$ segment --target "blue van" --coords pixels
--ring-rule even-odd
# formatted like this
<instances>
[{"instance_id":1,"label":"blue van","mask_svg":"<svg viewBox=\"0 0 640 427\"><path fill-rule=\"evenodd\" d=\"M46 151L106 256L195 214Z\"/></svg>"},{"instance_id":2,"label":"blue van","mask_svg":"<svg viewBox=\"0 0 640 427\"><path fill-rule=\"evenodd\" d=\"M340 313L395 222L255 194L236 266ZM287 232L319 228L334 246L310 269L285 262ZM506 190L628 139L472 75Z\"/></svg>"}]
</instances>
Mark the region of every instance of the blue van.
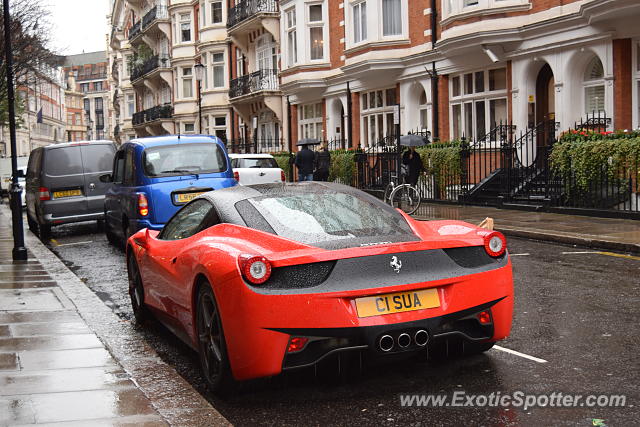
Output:
<instances>
[{"instance_id":1,"label":"blue van","mask_svg":"<svg viewBox=\"0 0 640 427\"><path fill-rule=\"evenodd\" d=\"M101 176L100 181L114 183L105 195L105 230L108 240L115 245L120 238L125 240L138 230L145 228L159 231L175 212L198 195L208 191L234 186L238 183L234 178L230 161L223 142L215 136L193 135L164 136L135 139L123 144L115 155L112 173Z\"/></svg>"}]
</instances>

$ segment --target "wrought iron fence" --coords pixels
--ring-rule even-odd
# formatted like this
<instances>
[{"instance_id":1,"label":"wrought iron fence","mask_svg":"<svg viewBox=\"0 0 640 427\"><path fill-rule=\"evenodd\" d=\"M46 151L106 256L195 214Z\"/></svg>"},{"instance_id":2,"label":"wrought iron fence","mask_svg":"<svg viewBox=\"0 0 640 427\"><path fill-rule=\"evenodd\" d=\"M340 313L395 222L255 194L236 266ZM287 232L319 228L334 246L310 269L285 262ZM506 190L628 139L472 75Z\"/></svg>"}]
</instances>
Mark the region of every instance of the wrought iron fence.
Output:
<instances>
[{"instance_id":1,"label":"wrought iron fence","mask_svg":"<svg viewBox=\"0 0 640 427\"><path fill-rule=\"evenodd\" d=\"M165 68L170 67L170 57L167 55L155 55L150 57L140 64L132 67L131 74L131 80L134 81L159 68Z\"/></svg>"},{"instance_id":2,"label":"wrought iron fence","mask_svg":"<svg viewBox=\"0 0 640 427\"><path fill-rule=\"evenodd\" d=\"M156 106L149 109L134 113L132 117L132 123L134 126L139 125L150 122L160 119L171 119L173 115L173 109L172 105L167 104L159 106Z\"/></svg>"},{"instance_id":3,"label":"wrought iron fence","mask_svg":"<svg viewBox=\"0 0 640 427\"><path fill-rule=\"evenodd\" d=\"M140 21L136 21L129 30L129 39L130 41L140 34L142 31L142 22Z\"/></svg>"},{"instance_id":4,"label":"wrought iron fence","mask_svg":"<svg viewBox=\"0 0 640 427\"><path fill-rule=\"evenodd\" d=\"M235 79L231 80L229 94L230 98L235 98L260 91L275 91L279 90L278 71L271 69L262 69Z\"/></svg>"},{"instance_id":5,"label":"wrought iron fence","mask_svg":"<svg viewBox=\"0 0 640 427\"><path fill-rule=\"evenodd\" d=\"M142 20L142 29L144 30L156 20L159 19L168 19L169 17L168 10L167 6L161 5L156 5L147 12L144 16Z\"/></svg>"},{"instance_id":6,"label":"wrought iron fence","mask_svg":"<svg viewBox=\"0 0 640 427\"><path fill-rule=\"evenodd\" d=\"M278 2L275 0L245 0L239 2L233 7L229 9L227 23L227 28L231 28L245 20L259 13L279 13Z\"/></svg>"},{"instance_id":7,"label":"wrought iron fence","mask_svg":"<svg viewBox=\"0 0 640 427\"><path fill-rule=\"evenodd\" d=\"M245 154L248 153L277 153L285 150L284 141L279 138L269 138L271 139L259 138L255 139L249 138L240 138L227 141L226 146L229 153Z\"/></svg>"}]
</instances>

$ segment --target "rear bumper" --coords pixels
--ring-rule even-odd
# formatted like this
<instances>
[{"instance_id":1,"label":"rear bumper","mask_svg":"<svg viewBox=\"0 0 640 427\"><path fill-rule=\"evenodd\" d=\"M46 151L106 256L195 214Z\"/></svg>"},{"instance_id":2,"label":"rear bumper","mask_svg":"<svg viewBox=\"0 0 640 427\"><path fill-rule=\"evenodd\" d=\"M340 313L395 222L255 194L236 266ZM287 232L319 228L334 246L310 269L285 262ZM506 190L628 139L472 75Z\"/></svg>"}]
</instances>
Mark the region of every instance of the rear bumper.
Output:
<instances>
[{"instance_id":1,"label":"rear bumper","mask_svg":"<svg viewBox=\"0 0 640 427\"><path fill-rule=\"evenodd\" d=\"M63 216L55 216L52 214L45 214L43 217L45 224L52 225L60 225L64 224L80 222L89 221L100 220L104 219L104 212L96 212L98 213L93 213L77 215Z\"/></svg>"},{"instance_id":2,"label":"rear bumper","mask_svg":"<svg viewBox=\"0 0 640 427\"><path fill-rule=\"evenodd\" d=\"M470 342L496 341L508 337L511 328L513 305L513 283L510 261L506 266L485 272L440 280L381 288L317 294L269 295L256 293L240 280L234 279L213 288L221 311L230 361L234 377L239 380L276 375L283 370L312 365L331 353L354 350L367 351L379 356L408 351L419 351L425 349L413 340L407 347L384 352L379 349L380 337L390 335L396 343L400 334L406 333L412 337L421 329L428 333L430 342L452 338ZM440 307L369 317L358 317L355 298L415 290L437 288L440 302ZM303 350L297 353L286 353L289 340L294 336L309 338L309 342ZM474 315L485 310L491 310L491 324L481 325Z\"/></svg>"}]
</instances>

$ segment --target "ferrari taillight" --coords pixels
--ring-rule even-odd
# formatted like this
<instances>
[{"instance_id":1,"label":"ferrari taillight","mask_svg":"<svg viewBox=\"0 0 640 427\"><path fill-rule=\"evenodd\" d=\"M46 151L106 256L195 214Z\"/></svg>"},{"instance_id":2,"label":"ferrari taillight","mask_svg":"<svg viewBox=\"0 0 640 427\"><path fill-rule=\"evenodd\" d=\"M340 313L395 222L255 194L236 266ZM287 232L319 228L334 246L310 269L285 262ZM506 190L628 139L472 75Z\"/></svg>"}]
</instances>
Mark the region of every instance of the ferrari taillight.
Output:
<instances>
[{"instance_id":1,"label":"ferrari taillight","mask_svg":"<svg viewBox=\"0 0 640 427\"><path fill-rule=\"evenodd\" d=\"M491 316L489 311L485 311L478 313L476 316L478 320L481 324L489 324L493 321L491 321Z\"/></svg>"},{"instance_id":2,"label":"ferrari taillight","mask_svg":"<svg viewBox=\"0 0 640 427\"><path fill-rule=\"evenodd\" d=\"M496 231L492 231L485 234L483 234L484 242L484 247L486 251L490 256L494 257L498 257L504 254L506 250L506 239L502 233Z\"/></svg>"},{"instance_id":3,"label":"ferrari taillight","mask_svg":"<svg viewBox=\"0 0 640 427\"><path fill-rule=\"evenodd\" d=\"M284 182L286 181L286 178L285 173L282 169L281 172L281 181Z\"/></svg>"},{"instance_id":4,"label":"ferrari taillight","mask_svg":"<svg viewBox=\"0 0 640 427\"><path fill-rule=\"evenodd\" d=\"M50 200L50 196L49 189L45 187L40 187L39 190L39 200L42 201L46 201Z\"/></svg>"},{"instance_id":5,"label":"ferrari taillight","mask_svg":"<svg viewBox=\"0 0 640 427\"><path fill-rule=\"evenodd\" d=\"M289 342L287 349L287 353L293 353L298 352L304 349L309 340L308 338L304 337L292 337Z\"/></svg>"},{"instance_id":6,"label":"ferrari taillight","mask_svg":"<svg viewBox=\"0 0 640 427\"><path fill-rule=\"evenodd\" d=\"M149 213L148 201L146 195L139 192L138 197L138 212L140 216L147 216Z\"/></svg>"},{"instance_id":7,"label":"ferrari taillight","mask_svg":"<svg viewBox=\"0 0 640 427\"><path fill-rule=\"evenodd\" d=\"M267 281L271 274L271 264L264 256L252 255L241 255L239 261L241 271L244 278L249 282L255 285L259 285Z\"/></svg>"}]
</instances>

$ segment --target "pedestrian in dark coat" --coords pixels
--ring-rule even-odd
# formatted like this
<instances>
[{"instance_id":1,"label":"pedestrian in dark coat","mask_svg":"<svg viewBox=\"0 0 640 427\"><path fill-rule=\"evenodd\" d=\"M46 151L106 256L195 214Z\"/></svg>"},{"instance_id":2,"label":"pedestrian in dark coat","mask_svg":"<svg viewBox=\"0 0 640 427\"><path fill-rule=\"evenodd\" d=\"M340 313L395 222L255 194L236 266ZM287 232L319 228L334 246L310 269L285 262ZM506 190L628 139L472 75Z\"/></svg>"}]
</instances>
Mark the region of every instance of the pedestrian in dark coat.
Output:
<instances>
[{"instance_id":1,"label":"pedestrian in dark coat","mask_svg":"<svg viewBox=\"0 0 640 427\"><path fill-rule=\"evenodd\" d=\"M423 164L419 153L415 151L415 147L410 147L410 149L405 152L403 156L402 163L408 167L408 171L407 182L410 184L415 186L417 183L420 175L423 170Z\"/></svg>"},{"instance_id":2,"label":"pedestrian in dark coat","mask_svg":"<svg viewBox=\"0 0 640 427\"><path fill-rule=\"evenodd\" d=\"M313 179L314 164L315 158L314 154L306 144L298 152L295 157L295 164L298 170L298 181L312 181Z\"/></svg>"},{"instance_id":3,"label":"pedestrian in dark coat","mask_svg":"<svg viewBox=\"0 0 640 427\"><path fill-rule=\"evenodd\" d=\"M331 155L327 148L326 143L322 143L320 150L315 153L315 165L314 180L319 181L327 181L329 177L329 173L331 161Z\"/></svg>"}]
</instances>

